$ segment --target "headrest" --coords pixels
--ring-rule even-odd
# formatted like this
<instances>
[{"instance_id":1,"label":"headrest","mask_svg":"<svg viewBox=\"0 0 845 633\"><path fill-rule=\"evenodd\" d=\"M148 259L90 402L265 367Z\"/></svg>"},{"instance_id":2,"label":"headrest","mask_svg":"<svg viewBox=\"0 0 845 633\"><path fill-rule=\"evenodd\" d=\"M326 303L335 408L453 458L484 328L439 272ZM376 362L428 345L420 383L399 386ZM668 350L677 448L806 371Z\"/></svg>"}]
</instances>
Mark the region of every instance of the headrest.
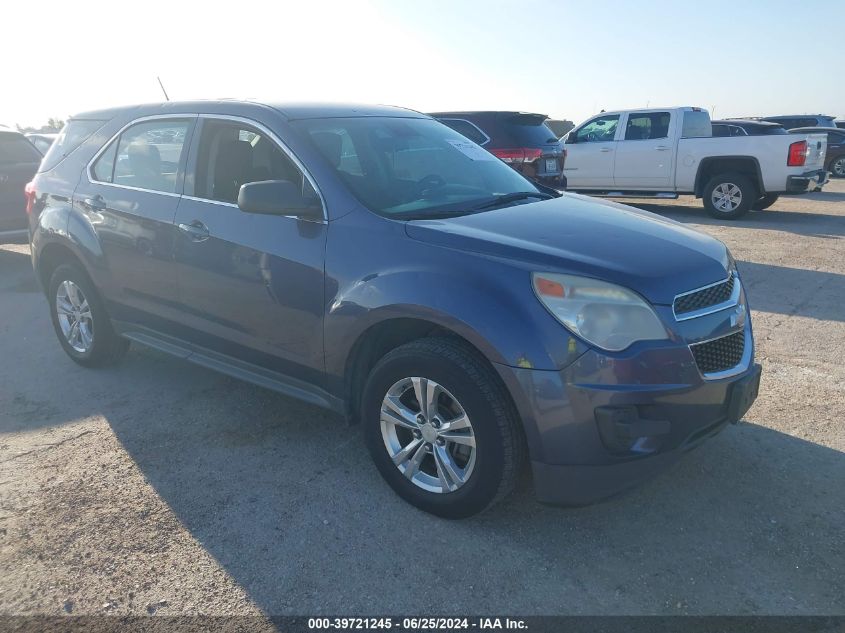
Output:
<instances>
[{"instance_id":1,"label":"headrest","mask_svg":"<svg viewBox=\"0 0 845 633\"><path fill-rule=\"evenodd\" d=\"M160 162L160 154L158 148L154 145L143 142L132 142L127 149L127 155L131 162L142 161L151 164Z\"/></svg>"},{"instance_id":2,"label":"headrest","mask_svg":"<svg viewBox=\"0 0 845 633\"><path fill-rule=\"evenodd\" d=\"M339 167L341 162L342 148L342 135L332 132L315 132L310 135L320 151L334 167Z\"/></svg>"}]
</instances>

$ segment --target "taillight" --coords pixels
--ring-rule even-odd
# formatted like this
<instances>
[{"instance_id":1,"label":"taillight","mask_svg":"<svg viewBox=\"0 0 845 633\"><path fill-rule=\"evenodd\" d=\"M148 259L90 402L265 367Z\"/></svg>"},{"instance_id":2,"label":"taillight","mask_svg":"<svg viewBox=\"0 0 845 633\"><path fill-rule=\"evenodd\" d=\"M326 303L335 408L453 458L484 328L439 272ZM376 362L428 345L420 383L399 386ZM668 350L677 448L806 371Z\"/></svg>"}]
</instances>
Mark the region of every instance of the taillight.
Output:
<instances>
[{"instance_id":1,"label":"taillight","mask_svg":"<svg viewBox=\"0 0 845 633\"><path fill-rule=\"evenodd\" d=\"M514 148L512 149L490 149L491 153L507 163L521 163L534 161L542 156L542 150L538 148Z\"/></svg>"},{"instance_id":2,"label":"taillight","mask_svg":"<svg viewBox=\"0 0 845 633\"><path fill-rule=\"evenodd\" d=\"M30 182L26 184L24 192L25 195L26 207L25 207L27 215L31 214L33 209L36 198L36 191L33 182Z\"/></svg>"},{"instance_id":3,"label":"taillight","mask_svg":"<svg viewBox=\"0 0 845 633\"><path fill-rule=\"evenodd\" d=\"M789 148L787 164L789 166L803 166L809 153L809 147L806 140L802 140L790 144Z\"/></svg>"}]
</instances>

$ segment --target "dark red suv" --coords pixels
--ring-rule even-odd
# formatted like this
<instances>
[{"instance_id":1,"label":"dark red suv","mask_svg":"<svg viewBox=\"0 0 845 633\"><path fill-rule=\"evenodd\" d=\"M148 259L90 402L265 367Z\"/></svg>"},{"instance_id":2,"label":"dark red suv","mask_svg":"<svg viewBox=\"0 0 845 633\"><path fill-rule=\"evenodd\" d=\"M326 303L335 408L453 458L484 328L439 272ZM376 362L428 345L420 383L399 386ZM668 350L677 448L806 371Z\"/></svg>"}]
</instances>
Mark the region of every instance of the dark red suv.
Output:
<instances>
[{"instance_id":1,"label":"dark red suv","mask_svg":"<svg viewBox=\"0 0 845 633\"><path fill-rule=\"evenodd\" d=\"M441 112L429 114L459 133L482 146L525 176L552 188L565 189L566 179L563 173L565 150L552 130L546 125L547 115L512 111L467 111L463 112Z\"/></svg>"}]
</instances>

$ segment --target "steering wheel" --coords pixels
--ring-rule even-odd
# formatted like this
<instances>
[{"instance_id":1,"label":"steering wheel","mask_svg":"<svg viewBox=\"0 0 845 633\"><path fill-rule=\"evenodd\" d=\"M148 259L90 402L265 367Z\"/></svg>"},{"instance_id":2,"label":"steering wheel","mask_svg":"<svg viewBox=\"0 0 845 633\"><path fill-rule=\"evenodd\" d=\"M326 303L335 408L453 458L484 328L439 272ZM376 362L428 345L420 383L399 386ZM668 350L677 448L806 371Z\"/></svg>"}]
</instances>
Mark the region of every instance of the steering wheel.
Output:
<instances>
[{"instance_id":1,"label":"steering wheel","mask_svg":"<svg viewBox=\"0 0 845 633\"><path fill-rule=\"evenodd\" d=\"M437 174L430 174L425 176L417 182L419 193L420 196L424 198L434 190L444 187L447 183L443 177Z\"/></svg>"}]
</instances>

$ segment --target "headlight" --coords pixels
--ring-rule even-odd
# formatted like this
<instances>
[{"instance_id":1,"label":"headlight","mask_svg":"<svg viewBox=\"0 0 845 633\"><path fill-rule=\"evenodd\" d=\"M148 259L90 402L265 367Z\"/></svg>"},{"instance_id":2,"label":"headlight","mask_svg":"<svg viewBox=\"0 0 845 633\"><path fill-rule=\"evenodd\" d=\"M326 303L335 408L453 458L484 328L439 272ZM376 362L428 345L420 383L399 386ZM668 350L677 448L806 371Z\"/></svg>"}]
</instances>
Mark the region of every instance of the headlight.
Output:
<instances>
[{"instance_id":1,"label":"headlight","mask_svg":"<svg viewBox=\"0 0 845 633\"><path fill-rule=\"evenodd\" d=\"M666 330L652 308L637 294L623 287L594 279L562 274L544 273L534 273L532 277L535 291L540 300L553 316L572 332L590 343L609 351L621 351L640 340L662 340L667 338Z\"/></svg>"}]
</instances>

